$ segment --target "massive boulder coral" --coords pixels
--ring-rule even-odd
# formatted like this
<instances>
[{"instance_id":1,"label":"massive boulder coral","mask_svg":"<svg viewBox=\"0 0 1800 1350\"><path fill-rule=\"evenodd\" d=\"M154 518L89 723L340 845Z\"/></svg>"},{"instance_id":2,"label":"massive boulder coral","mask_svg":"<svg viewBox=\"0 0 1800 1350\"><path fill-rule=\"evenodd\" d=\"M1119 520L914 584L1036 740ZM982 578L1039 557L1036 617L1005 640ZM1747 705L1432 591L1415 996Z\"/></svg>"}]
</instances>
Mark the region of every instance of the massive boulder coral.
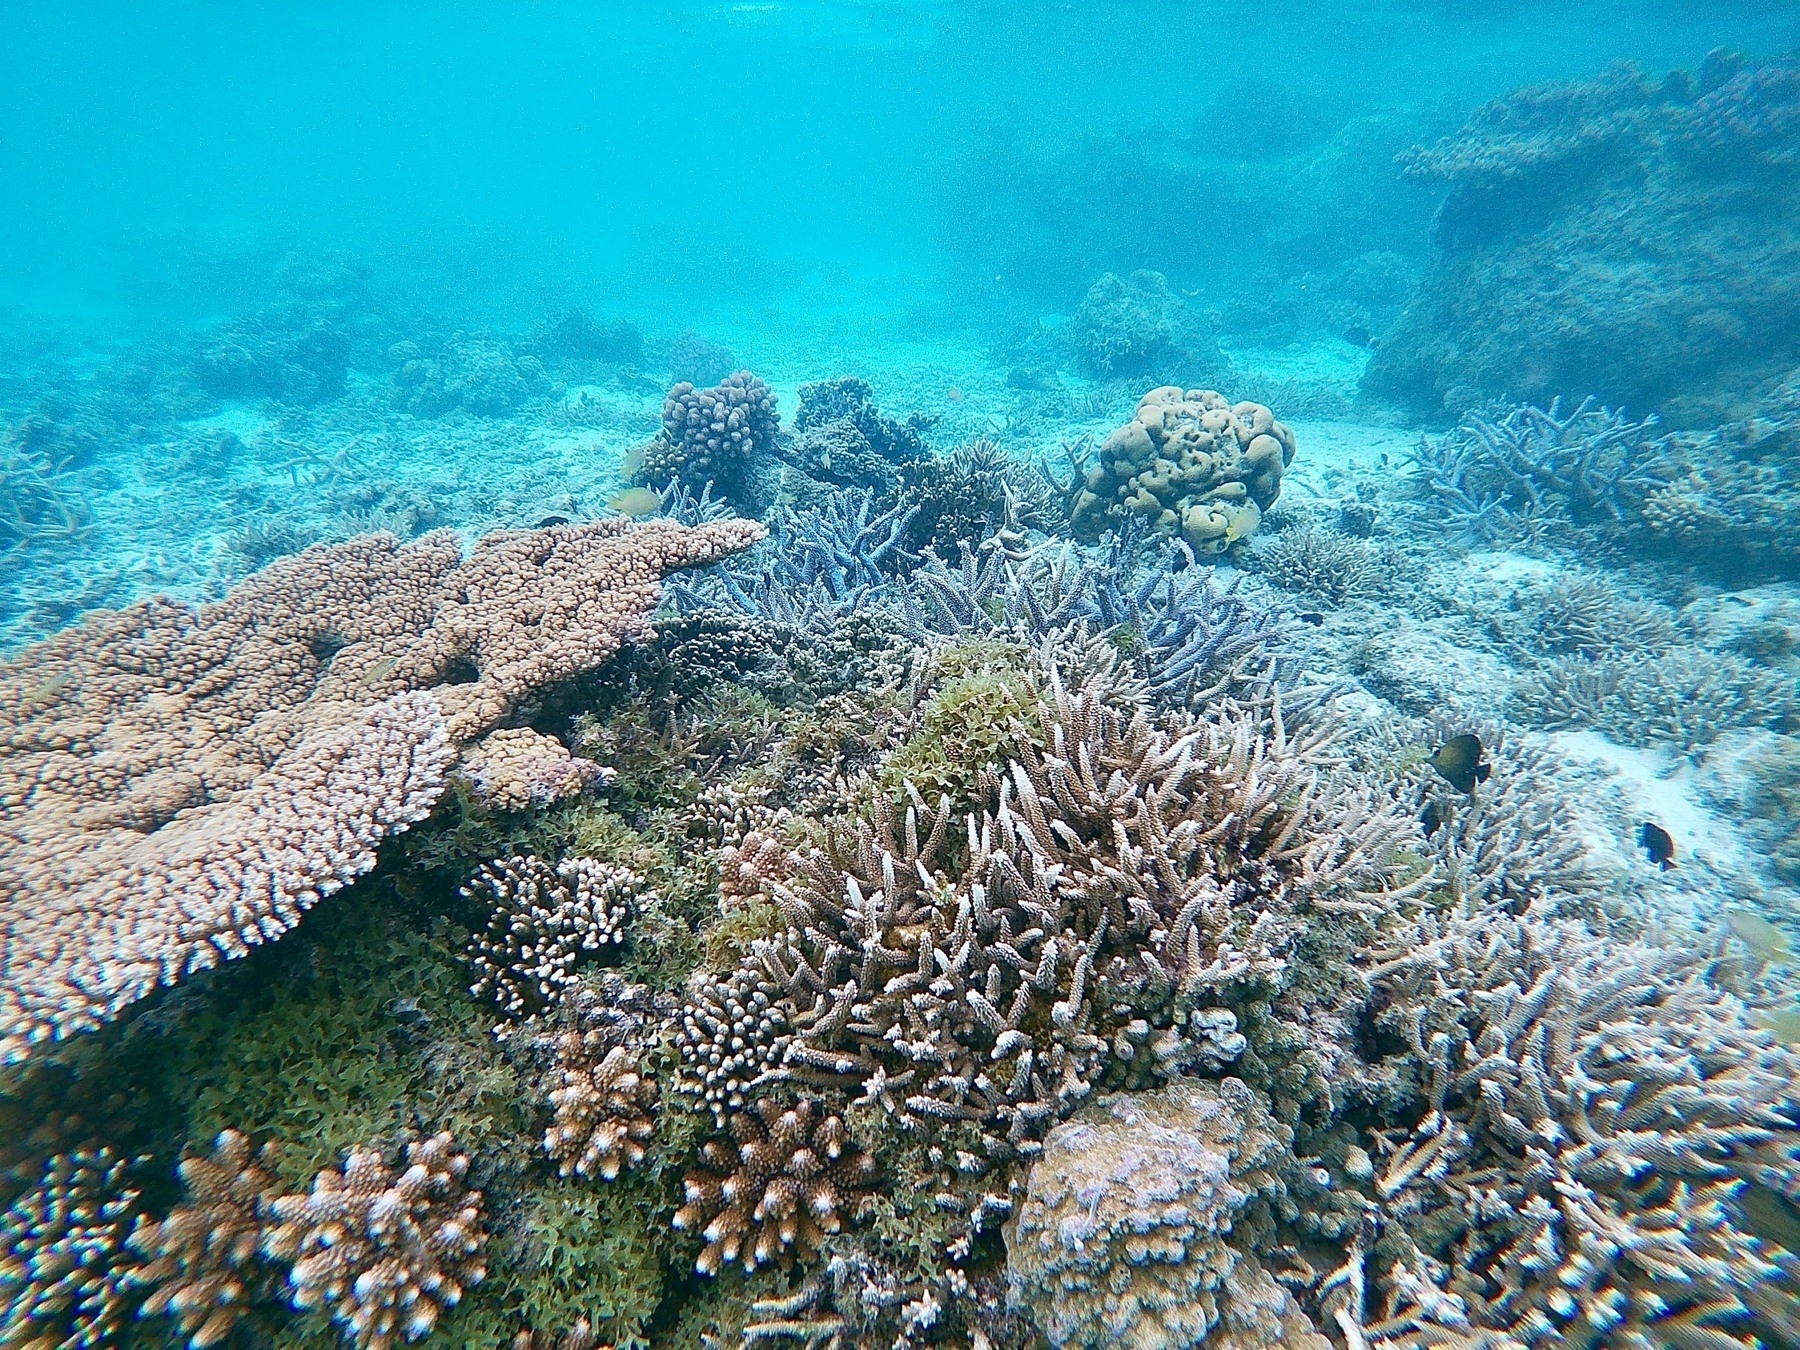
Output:
<instances>
[{"instance_id":1,"label":"massive boulder coral","mask_svg":"<svg viewBox=\"0 0 1800 1350\"><path fill-rule=\"evenodd\" d=\"M539 691L598 668L647 628L666 571L711 562L762 537L756 523L602 522L485 537L465 560L454 534L440 531L403 546L389 535L366 536L283 560L203 609L158 599L91 619L0 666L0 1051L16 1060L34 1043L96 1026L151 990L281 936L311 904L369 870L379 841L425 817L441 793L458 751L527 711Z\"/></svg>"},{"instance_id":2,"label":"massive boulder coral","mask_svg":"<svg viewBox=\"0 0 1800 1350\"><path fill-rule=\"evenodd\" d=\"M1135 418L1113 432L1099 450L1099 462L1088 467L1071 507L1071 522L1080 533L1095 535L1135 513L1164 535L1179 535L1197 552L1216 555L1252 533L1279 494L1282 475L1295 455L1295 435L1262 404L1229 401L1214 391L1163 386L1149 391L1140 400Z\"/></svg>"},{"instance_id":3,"label":"massive boulder coral","mask_svg":"<svg viewBox=\"0 0 1800 1350\"><path fill-rule=\"evenodd\" d=\"M1494 397L1536 401L1591 394L1688 423L1716 420L1720 407L1800 354L1800 209L1800 67L1793 56L1755 66L1716 52L1695 77L1679 70L1659 80L1623 63L1586 82L1528 87L1480 109L1454 138L1401 157L1407 175L1448 185L1434 225L1434 254L1417 297L1378 345L1365 386L1427 412L1456 414Z\"/></svg>"},{"instance_id":4,"label":"massive boulder coral","mask_svg":"<svg viewBox=\"0 0 1800 1350\"><path fill-rule=\"evenodd\" d=\"M1289 1148L1291 1136L1242 1081L1229 1077L1220 1082L1182 1081L1159 1091L1108 1097L1052 1131L1031 1170L1017 1218L1007 1227L1007 1272L1013 1298L1028 1309L1054 1350L1103 1350L1119 1344L1137 1350L1185 1350L1197 1346L1283 1346L1298 1350L1327 1350L1330 1344L1249 1250L1253 1211L1266 1212L1286 1194L1281 1173L1296 1165ZM1232 1240L1241 1219L1247 1232Z\"/></svg>"}]
</instances>

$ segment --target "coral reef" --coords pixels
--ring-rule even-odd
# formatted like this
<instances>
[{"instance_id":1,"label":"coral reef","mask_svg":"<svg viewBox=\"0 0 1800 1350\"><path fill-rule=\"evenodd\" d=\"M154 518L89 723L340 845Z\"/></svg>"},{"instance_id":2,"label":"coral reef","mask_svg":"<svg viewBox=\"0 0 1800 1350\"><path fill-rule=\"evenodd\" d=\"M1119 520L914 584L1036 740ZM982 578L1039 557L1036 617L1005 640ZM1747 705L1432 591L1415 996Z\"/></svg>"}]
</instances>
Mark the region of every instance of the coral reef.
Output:
<instances>
[{"instance_id":1,"label":"coral reef","mask_svg":"<svg viewBox=\"0 0 1800 1350\"><path fill-rule=\"evenodd\" d=\"M522 346L529 353L546 362L579 361L599 361L623 365L637 365L643 356L643 336L634 324L624 318L600 322L586 310L577 306L547 316L535 324Z\"/></svg>"},{"instance_id":2,"label":"coral reef","mask_svg":"<svg viewBox=\"0 0 1800 1350\"><path fill-rule=\"evenodd\" d=\"M69 460L35 444L29 426L22 423L0 440L0 554L41 544L75 541L88 526L90 514Z\"/></svg>"},{"instance_id":3,"label":"coral reef","mask_svg":"<svg viewBox=\"0 0 1800 1350\"><path fill-rule=\"evenodd\" d=\"M1372 1251L1386 1304L1367 1332L1371 1343L1404 1347L1444 1343L1547 1344L1569 1337L1605 1344L1780 1343L1800 1324L1800 1265L1755 1215L1759 1192L1779 1208L1800 1182L1792 1090L1800 1064L1793 1049L1749 1024L1743 1004L1705 983L1696 956L1593 935L1578 927L1457 909L1420 922L1378 984L1382 1020L1406 1041L1418 1077L1421 1118L1410 1134L1388 1134L1376 1190L1382 1231Z\"/></svg>"},{"instance_id":4,"label":"coral reef","mask_svg":"<svg viewBox=\"0 0 1800 1350\"><path fill-rule=\"evenodd\" d=\"M659 487L674 480L696 493L710 486L723 500L754 512L768 496L762 478L778 451L779 421L775 397L765 383L747 371L737 371L710 388L698 388L685 381L674 385L664 402L661 432L628 459L627 469L634 482Z\"/></svg>"},{"instance_id":5,"label":"coral reef","mask_svg":"<svg viewBox=\"0 0 1800 1350\"><path fill-rule=\"evenodd\" d=\"M713 561L762 535L755 523L726 522L696 527L615 521L488 536L464 559L454 538L442 532L405 546L383 535L310 550L246 581L223 602L198 611L162 600L95 617L1 667L0 824L7 842L0 897L6 937L0 995L0 1041L15 1059L34 1042L97 1025L152 989L280 936L316 900L369 869L379 840L422 819L441 793L456 748L478 740L542 689L598 667L643 630L666 570Z\"/></svg>"},{"instance_id":6,"label":"coral reef","mask_svg":"<svg viewBox=\"0 0 1800 1350\"><path fill-rule=\"evenodd\" d=\"M396 344L388 355L397 364L393 378L395 406L420 417L441 417L457 411L480 417L504 417L532 400L549 394L551 384L537 356L519 354L500 341L484 335L456 333L428 355L410 340Z\"/></svg>"},{"instance_id":7,"label":"coral reef","mask_svg":"<svg viewBox=\"0 0 1800 1350\"><path fill-rule=\"evenodd\" d=\"M289 1294L296 1308L327 1308L357 1350L380 1350L425 1336L466 1291L485 1277L482 1193L465 1187L468 1155L457 1152L448 1132L407 1145L405 1170L398 1172L376 1150L349 1150L341 1167L321 1170L308 1193L277 1196L268 1203L273 1222L262 1242L269 1258L292 1263Z\"/></svg>"},{"instance_id":8,"label":"coral reef","mask_svg":"<svg viewBox=\"0 0 1800 1350\"><path fill-rule=\"evenodd\" d=\"M1380 558L1364 541L1338 531L1309 526L1277 532L1265 542L1260 540L1253 554L1257 570L1277 586L1335 605L1377 592L1384 576Z\"/></svg>"},{"instance_id":9,"label":"coral reef","mask_svg":"<svg viewBox=\"0 0 1800 1350\"><path fill-rule=\"evenodd\" d=\"M1365 375L1365 387L1431 413L1461 413L1485 399L1598 396L1610 403L1705 418L1773 368L1791 366L1799 352L1800 289L1760 281L1800 271L1800 232L1794 207L1800 81L1791 57L1728 71L1730 61L1710 61L1698 79L1678 70L1657 81L1628 65L1616 65L1590 81L1525 88L1480 109L1454 138L1402 157L1407 173L1449 185L1433 226L1433 255L1418 295L1381 342Z\"/></svg>"},{"instance_id":10,"label":"coral reef","mask_svg":"<svg viewBox=\"0 0 1800 1350\"><path fill-rule=\"evenodd\" d=\"M921 434L930 421L917 413L904 423L882 415L874 404L872 391L865 381L855 378L842 378L801 386L794 424L794 442L784 452L806 472L825 481L883 489L892 488L895 466L930 456Z\"/></svg>"},{"instance_id":11,"label":"coral reef","mask_svg":"<svg viewBox=\"0 0 1800 1350\"><path fill-rule=\"evenodd\" d=\"M1099 451L1100 462L1088 469L1069 513L1076 530L1093 533L1132 514L1142 515L1160 534L1179 535L1199 553L1219 553L1253 532L1278 495L1282 474L1296 453L1293 433L1260 404L1231 404L1215 392L1166 386L1151 390L1141 398L1135 419L1114 431Z\"/></svg>"},{"instance_id":12,"label":"coral reef","mask_svg":"<svg viewBox=\"0 0 1800 1350\"><path fill-rule=\"evenodd\" d=\"M1285 1196L1282 1171L1296 1166L1290 1152L1291 1132L1274 1120L1243 1081L1228 1077L1218 1083L1182 1082L1160 1090L1105 1098L1052 1131L1030 1172L1025 1197L1008 1231L1007 1268L1015 1298L1026 1304L1052 1347L1097 1350L1120 1343L1138 1350L1179 1350L1198 1345L1292 1346L1299 1350L1325 1350L1329 1343L1250 1252L1230 1243L1234 1227L1255 1231L1247 1209L1266 1209Z\"/></svg>"},{"instance_id":13,"label":"coral reef","mask_svg":"<svg viewBox=\"0 0 1800 1350\"><path fill-rule=\"evenodd\" d=\"M929 547L952 554L962 541L984 541L1004 530L1018 532L1033 529L1054 531L1062 514L1044 477L1008 455L995 441L980 437L957 448L947 457L916 459L900 467L899 478L907 505L918 509L908 532L908 544L915 548Z\"/></svg>"},{"instance_id":14,"label":"coral reef","mask_svg":"<svg viewBox=\"0 0 1800 1350\"><path fill-rule=\"evenodd\" d=\"M184 1200L159 1222L140 1221L129 1242L147 1261L134 1280L153 1288L139 1310L146 1316L173 1315L191 1347L208 1347L224 1339L256 1296L252 1264L263 1237L262 1207L276 1191L276 1178L265 1168L267 1146L259 1153L244 1134L228 1129L219 1134L209 1154L184 1156L179 1169L184 1191Z\"/></svg>"},{"instance_id":15,"label":"coral reef","mask_svg":"<svg viewBox=\"0 0 1800 1350\"><path fill-rule=\"evenodd\" d=\"M497 1005L503 1017L494 1032L502 1040L514 1032L519 1024L554 1008L578 979L578 967L624 942L630 918L657 898L634 872L593 859L568 857L552 865L532 855L487 863L462 893L489 910L485 930L471 940L468 957L476 976L470 992Z\"/></svg>"},{"instance_id":16,"label":"coral reef","mask_svg":"<svg viewBox=\"0 0 1800 1350\"><path fill-rule=\"evenodd\" d=\"M223 399L259 397L296 405L309 405L340 397L345 391L351 348L351 332L338 314L312 305L292 301L225 324L201 340L192 356L192 377L212 397Z\"/></svg>"},{"instance_id":17,"label":"coral reef","mask_svg":"<svg viewBox=\"0 0 1800 1350\"><path fill-rule=\"evenodd\" d=\"M726 1265L739 1264L747 1272L772 1261L784 1267L817 1254L823 1241L854 1217L876 1173L874 1158L856 1145L840 1117L827 1113L809 1098L786 1104L773 1097L764 1097L728 1118L732 1145L710 1139L701 1150L702 1167L689 1172L683 1183L685 1202L671 1220L677 1230L697 1233L706 1243L695 1265L700 1274L715 1275Z\"/></svg>"},{"instance_id":18,"label":"coral reef","mask_svg":"<svg viewBox=\"0 0 1800 1350\"><path fill-rule=\"evenodd\" d=\"M1733 727L1760 726L1776 730L1790 730L1800 709L1800 687L1792 677L1757 666L1739 656L1677 646L1662 652L1641 652L1593 659L1566 657L1547 662L1525 676L1512 693L1514 706L1522 720L1549 728L1591 728L1624 745L1668 744L1686 752L1709 743Z\"/></svg>"},{"instance_id":19,"label":"coral reef","mask_svg":"<svg viewBox=\"0 0 1800 1350\"><path fill-rule=\"evenodd\" d=\"M572 755L560 742L527 728L499 728L462 754L458 774L467 781L474 799L493 810L518 811L580 795L593 783L605 781L611 772L590 760Z\"/></svg>"},{"instance_id":20,"label":"coral reef","mask_svg":"<svg viewBox=\"0 0 1800 1350\"><path fill-rule=\"evenodd\" d=\"M1121 277L1109 271L1093 283L1068 323L1077 364L1090 374L1106 379L1184 377L1190 379L1216 376L1227 364L1215 341L1202 330L1160 272L1138 270Z\"/></svg>"}]
</instances>

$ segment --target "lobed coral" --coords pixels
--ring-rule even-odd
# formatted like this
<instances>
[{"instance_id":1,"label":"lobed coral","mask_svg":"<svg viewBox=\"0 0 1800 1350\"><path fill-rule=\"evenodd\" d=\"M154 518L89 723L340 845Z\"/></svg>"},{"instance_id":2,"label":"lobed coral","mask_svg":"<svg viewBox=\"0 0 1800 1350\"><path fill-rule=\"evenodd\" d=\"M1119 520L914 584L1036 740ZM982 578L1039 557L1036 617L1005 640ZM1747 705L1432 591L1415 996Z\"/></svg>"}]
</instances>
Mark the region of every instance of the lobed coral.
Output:
<instances>
[{"instance_id":1,"label":"lobed coral","mask_svg":"<svg viewBox=\"0 0 1800 1350\"><path fill-rule=\"evenodd\" d=\"M496 1038L505 1039L524 1022L551 1011L578 981L578 966L623 943L631 916L656 900L637 874L594 859L570 857L551 865L533 855L495 861L484 866L462 893L489 909L485 930L470 940L468 963L477 975L470 992L497 1005L503 1018L494 1028Z\"/></svg>"},{"instance_id":2,"label":"lobed coral","mask_svg":"<svg viewBox=\"0 0 1800 1350\"><path fill-rule=\"evenodd\" d=\"M1086 470L1083 487L1070 509L1071 521L1078 532L1094 533L1135 513L1164 535L1179 535L1199 553L1219 553L1253 532L1278 495L1282 474L1295 454L1294 434L1261 404L1230 404L1218 393L1166 386L1151 390L1141 398L1135 419L1114 431L1099 450L1100 463Z\"/></svg>"},{"instance_id":3,"label":"lobed coral","mask_svg":"<svg viewBox=\"0 0 1800 1350\"><path fill-rule=\"evenodd\" d=\"M710 388L698 388L684 380L673 387L664 401L661 432L628 460L632 478L641 484L660 485L676 480L696 493L710 485L724 500L752 508L764 499L760 475L777 453L779 425L775 396L765 383L747 371L737 371Z\"/></svg>"},{"instance_id":4,"label":"lobed coral","mask_svg":"<svg viewBox=\"0 0 1800 1350\"><path fill-rule=\"evenodd\" d=\"M397 1173L378 1151L349 1150L341 1167L321 1170L308 1193L277 1196L268 1206L274 1222L263 1238L263 1251L272 1259L291 1262L290 1296L296 1308L326 1308L357 1350L377 1350L420 1338L432 1330L443 1311L456 1305L465 1290L485 1277L482 1193L465 1187L469 1156L456 1151L448 1132L407 1145L405 1170Z\"/></svg>"},{"instance_id":5,"label":"lobed coral","mask_svg":"<svg viewBox=\"0 0 1800 1350\"><path fill-rule=\"evenodd\" d=\"M1203 333L1161 273L1140 269L1122 277L1109 271L1092 284L1068 323L1076 361L1088 373L1103 379L1217 373L1226 363L1211 334Z\"/></svg>"},{"instance_id":6,"label":"lobed coral","mask_svg":"<svg viewBox=\"0 0 1800 1350\"><path fill-rule=\"evenodd\" d=\"M1286 1197L1281 1173L1296 1166L1290 1150L1291 1131L1271 1118L1253 1091L1237 1078L1217 1082L1185 1081L1160 1090L1105 1098L1052 1131L1030 1172L1023 1201L1008 1230L1007 1269L1013 1297L1027 1307L1052 1347L1097 1350L1120 1344L1139 1350L1180 1350L1196 1345L1246 1347L1277 1345L1324 1350L1330 1345L1246 1246L1254 1209L1266 1211ZM1248 1230L1234 1242L1234 1227Z\"/></svg>"},{"instance_id":7,"label":"lobed coral","mask_svg":"<svg viewBox=\"0 0 1800 1350\"><path fill-rule=\"evenodd\" d=\"M855 1144L841 1118L807 1098L789 1103L765 1096L728 1118L732 1145L710 1139L701 1150L703 1166L688 1173L683 1184L685 1202L671 1220L676 1230L697 1233L705 1244L695 1266L701 1274L714 1275L731 1263L749 1271L772 1261L785 1268L816 1255L825 1239L854 1218L876 1174L874 1159Z\"/></svg>"},{"instance_id":8,"label":"lobed coral","mask_svg":"<svg viewBox=\"0 0 1800 1350\"><path fill-rule=\"evenodd\" d=\"M0 666L0 925L0 1046L15 1059L36 1042L96 1026L154 988L278 938L318 899L371 868L379 840L422 820L439 797L458 748L474 744L543 689L598 667L646 629L664 571L714 560L761 537L755 523L607 522L487 536L466 559L448 532L402 546L390 536L364 537L281 561L199 611L164 600L98 616Z\"/></svg>"}]
</instances>

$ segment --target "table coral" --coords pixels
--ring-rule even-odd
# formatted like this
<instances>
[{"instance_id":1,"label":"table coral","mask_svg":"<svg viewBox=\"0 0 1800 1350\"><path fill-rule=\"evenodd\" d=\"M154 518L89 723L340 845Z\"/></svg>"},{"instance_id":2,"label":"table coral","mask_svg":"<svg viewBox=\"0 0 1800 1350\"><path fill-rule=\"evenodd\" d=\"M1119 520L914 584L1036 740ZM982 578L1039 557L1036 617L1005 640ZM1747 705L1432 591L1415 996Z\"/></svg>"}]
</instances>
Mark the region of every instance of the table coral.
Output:
<instances>
[{"instance_id":1,"label":"table coral","mask_svg":"<svg viewBox=\"0 0 1800 1350\"><path fill-rule=\"evenodd\" d=\"M467 1288L485 1277L482 1193L465 1187L469 1156L456 1151L448 1132L407 1146L405 1171L396 1172L377 1150L351 1149L340 1168L320 1170L309 1193L279 1196L269 1203L274 1222L262 1244L271 1259L292 1262L289 1294L296 1308L327 1308L357 1350L381 1350L430 1333L444 1310L454 1306Z\"/></svg>"},{"instance_id":2,"label":"table coral","mask_svg":"<svg viewBox=\"0 0 1800 1350\"><path fill-rule=\"evenodd\" d=\"M278 938L316 901L369 870L380 840L423 819L439 796L455 756L516 714L540 691L602 666L624 643L645 635L665 571L713 561L762 537L760 525L732 520L696 526L612 521L487 536L465 560L454 536L442 531L405 545L381 534L310 550L254 576L217 604L195 609L162 599L100 615L0 665L0 921L0 1049L14 1059L36 1042L97 1026L154 988Z\"/></svg>"},{"instance_id":3,"label":"table coral","mask_svg":"<svg viewBox=\"0 0 1800 1350\"><path fill-rule=\"evenodd\" d=\"M1218 1083L1185 1081L1158 1091L1108 1097L1052 1131L1030 1173L1022 1206L1008 1231L1007 1274L1014 1299L1028 1308L1054 1350L1100 1350L1118 1344L1133 1350L1186 1350L1195 1346L1285 1346L1300 1350L1327 1350L1328 1346L1285 1290L1273 1281L1233 1229L1250 1207L1266 1208L1284 1194L1282 1171L1296 1166L1289 1148L1291 1137L1242 1081L1230 1077Z\"/></svg>"},{"instance_id":4,"label":"table coral","mask_svg":"<svg viewBox=\"0 0 1800 1350\"><path fill-rule=\"evenodd\" d=\"M1253 532L1279 493L1282 475L1295 456L1294 434L1263 405L1243 402L1233 405L1217 392L1165 386L1150 390L1140 400L1135 419L1116 429L1101 447L1098 463L1088 468L1070 514L1076 531L1092 535L1136 513L1164 535L1180 535L1196 552L1217 554Z\"/></svg>"}]
</instances>

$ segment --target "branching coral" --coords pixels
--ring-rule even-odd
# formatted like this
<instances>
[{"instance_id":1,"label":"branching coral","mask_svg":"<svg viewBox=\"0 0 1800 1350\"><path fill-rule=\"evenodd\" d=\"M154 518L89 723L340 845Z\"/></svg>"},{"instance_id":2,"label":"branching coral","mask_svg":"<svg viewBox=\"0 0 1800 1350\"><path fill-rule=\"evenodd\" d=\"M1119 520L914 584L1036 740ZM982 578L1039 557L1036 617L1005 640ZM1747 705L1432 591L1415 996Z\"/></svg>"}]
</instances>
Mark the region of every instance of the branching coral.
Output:
<instances>
[{"instance_id":1,"label":"branching coral","mask_svg":"<svg viewBox=\"0 0 1800 1350\"><path fill-rule=\"evenodd\" d=\"M855 1144L841 1118L808 1099L787 1103L765 1096L729 1117L732 1145L714 1138L702 1150L703 1167L690 1172L684 1182L685 1202L672 1221L679 1231L699 1233L705 1244L695 1268L708 1276L735 1262L748 1271L771 1261L784 1267L816 1255L824 1239L855 1217L863 1195L875 1180L875 1160Z\"/></svg>"},{"instance_id":2,"label":"branching coral","mask_svg":"<svg viewBox=\"0 0 1800 1350\"><path fill-rule=\"evenodd\" d=\"M485 866L462 894L490 908L486 929L471 940L468 956L477 977L470 992L497 1005L503 1016L494 1033L503 1040L521 1023L553 1008L577 981L578 966L623 943L631 916L656 899L634 872L589 858L566 858L553 866L533 855L496 861Z\"/></svg>"},{"instance_id":3,"label":"branching coral","mask_svg":"<svg viewBox=\"0 0 1800 1350\"><path fill-rule=\"evenodd\" d=\"M1279 493L1282 474L1295 454L1294 434L1259 403L1231 403L1213 391L1166 387L1151 390L1141 398L1135 419L1114 431L1099 451L1099 463L1086 470L1083 489L1072 503L1071 520L1077 530L1093 534L1136 513L1164 535L1181 535L1197 552L1219 553L1253 532Z\"/></svg>"},{"instance_id":4,"label":"branching coral","mask_svg":"<svg viewBox=\"0 0 1800 1350\"><path fill-rule=\"evenodd\" d=\"M1524 678L1514 692L1514 702L1522 717L1544 727L1594 729L1625 745L1669 744L1687 752L1714 740L1727 729L1749 725L1786 730L1800 711L1800 690L1794 680L1733 655L1688 648L1677 648L1661 653L1643 653L1592 660L1566 657L1547 663Z\"/></svg>"},{"instance_id":5,"label":"branching coral","mask_svg":"<svg viewBox=\"0 0 1800 1350\"><path fill-rule=\"evenodd\" d=\"M224 602L197 610L161 600L98 616L0 666L0 921L0 1048L16 1059L34 1042L96 1026L150 990L281 936L312 903L369 869L379 840L422 819L442 792L451 760L546 688L597 668L645 629L666 570L712 561L761 537L759 525L731 520L697 527L614 521L488 536L465 561L455 537L441 532L403 546L389 536L370 536L285 559L236 588Z\"/></svg>"},{"instance_id":6,"label":"branching coral","mask_svg":"<svg viewBox=\"0 0 1800 1350\"><path fill-rule=\"evenodd\" d=\"M1572 573L1514 596L1512 611L1489 619L1496 637L1534 653L1598 658L1638 652L1657 652L1677 642L1677 629L1672 614L1663 606L1630 597L1602 574Z\"/></svg>"},{"instance_id":7,"label":"branching coral","mask_svg":"<svg viewBox=\"0 0 1800 1350\"><path fill-rule=\"evenodd\" d=\"M140 1193L134 1177L148 1159L121 1156L105 1145L56 1154L47 1160L39 1177L0 1216L0 1343L23 1346L45 1345L84 1350L115 1344L137 1305L135 1285L140 1262L127 1246Z\"/></svg>"},{"instance_id":8,"label":"branching coral","mask_svg":"<svg viewBox=\"0 0 1800 1350\"><path fill-rule=\"evenodd\" d=\"M695 973L678 1019L674 1038L681 1065L676 1081L678 1089L703 1100L721 1122L728 1111L743 1108L748 1091L781 1062L789 1043L789 1016L776 983L753 969L741 968L721 978L702 971Z\"/></svg>"},{"instance_id":9,"label":"branching coral","mask_svg":"<svg viewBox=\"0 0 1800 1350\"><path fill-rule=\"evenodd\" d=\"M655 1127L649 1111L655 1096L654 1084L641 1074L637 1055L623 1045L607 1046L605 1037L596 1030L584 1034L568 1031L558 1038L556 1064L560 1085L548 1094L556 1117L544 1138L544 1148L565 1177L572 1173L614 1181L624 1169L642 1162Z\"/></svg>"},{"instance_id":10,"label":"branching coral","mask_svg":"<svg viewBox=\"0 0 1800 1350\"><path fill-rule=\"evenodd\" d=\"M1595 936L1582 927L1456 909L1423 922L1378 970L1380 1016L1409 1046L1423 1113L1412 1133L1390 1135L1375 1191L1382 1203L1385 1310L1370 1334L1379 1344L1412 1348L1445 1343L1447 1327L1469 1344L1749 1345L1791 1340L1800 1324L1800 1260L1752 1216L1758 1192L1791 1198L1800 1191L1800 1132L1792 1109L1800 1056L1748 1022L1744 1006L1706 983L1702 957Z\"/></svg>"},{"instance_id":11,"label":"branching coral","mask_svg":"<svg viewBox=\"0 0 1800 1350\"><path fill-rule=\"evenodd\" d=\"M1227 1241L1248 1207L1266 1208L1285 1194L1281 1173L1292 1166L1291 1132L1275 1121L1244 1082L1230 1077L1219 1083L1184 1082L1159 1091L1106 1098L1052 1131L1031 1173L1017 1218L1009 1231L1008 1271L1015 1298L1025 1303L1052 1346L1099 1350L1122 1343L1136 1350L1179 1350L1194 1345L1291 1346L1301 1350L1326 1350L1330 1343L1317 1334L1289 1294L1266 1273L1253 1254Z\"/></svg>"},{"instance_id":12,"label":"branching coral","mask_svg":"<svg viewBox=\"0 0 1800 1350\"><path fill-rule=\"evenodd\" d=\"M468 1155L457 1152L448 1132L407 1145L405 1171L398 1172L375 1150L350 1150L340 1169L322 1169L309 1193L279 1196L269 1204L274 1223L263 1239L264 1252L273 1259L291 1262L290 1296L296 1308L326 1308L357 1350L380 1350L425 1336L465 1290L485 1277L482 1195L465 1187Z\"/></svg>"},{"instance_id":13,"label":"branching coral","mask_svg":"<svg viewBox=\"0 0 1800 1350\"><path fill-rule=\"evenodd\" d=\"M209 1155L189 1154L180 1164L184 1201L158 1222L141 1221L129 1240L148 1262L133 1278L153 1289L140 1308L143 1315L169 1314L175 1318L190 1347L208 1347L224 1339L253 1299L253 1265L263 1234L262 1207L276 1190L275 1179L266 1167L267 1145L259 1153L243 1134L229 1129L220 1133Z\"/></svg>"},{"instance_id":14,"label":"branching coral","mask_svg":"<svg viewBox=\"0 0 1800 1350\"><path fill-rule=\"evenodd\" d=\"M1371 594L1379 588L1383 573L1378 555L1362 540L1331 530L1307 527L1279 532L1255 550L1255 567L1277 586L1335 604Z\"/></svg>"}]
</instances>

